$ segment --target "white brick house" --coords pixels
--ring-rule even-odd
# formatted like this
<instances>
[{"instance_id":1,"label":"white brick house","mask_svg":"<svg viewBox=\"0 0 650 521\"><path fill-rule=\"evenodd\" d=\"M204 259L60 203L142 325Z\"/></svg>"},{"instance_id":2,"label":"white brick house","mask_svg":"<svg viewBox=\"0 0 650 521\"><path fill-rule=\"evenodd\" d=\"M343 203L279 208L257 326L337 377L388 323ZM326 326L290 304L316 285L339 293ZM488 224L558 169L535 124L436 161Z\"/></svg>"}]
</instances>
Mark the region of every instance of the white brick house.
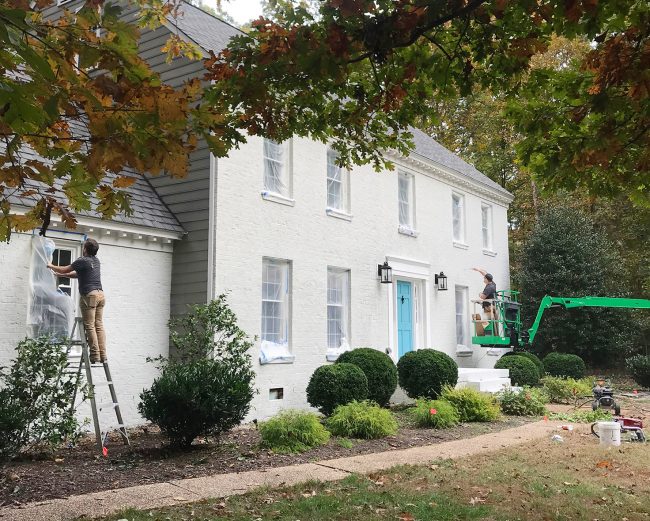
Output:
<instances>
[{"instance_id":1,"label":"white brick house","mask_svg":"<svg viewBox=\"0 0 650 521\"><path fill-rule=\"evenodd\" d=\"M408 158L392 157L396 170L377 173L369 167L358 167L349 172L338 169L327 146L305 139L294 139L279 146L255 137L224 159L214 159L203 143L192 156L191 175L183 181L160 177L140 181L133 187L135 215L104 223L92 214L82 216L79 231L98 239L107 301L105 317L112 370L128 424L140 421L136 408L139 392L155 378L155 370L144 358L168 353L167 321L171 313L182 313L189 303L203 303L225 291L243 329L258 339L252 352L258 391L249 418L265 418L286 407L306 407L305 387L312 372L349 346L383 349L397 361L402 352L427 347L443 350L465 367L492 367L497 358L471 343L469 301L483 289L482 278L470 269L477 265L493 273L499 289L509 288L509 266L506 212L513 196L421 132L414 129L416 149ZM9 245L0 244L0 268L11 273L0 295L0 362L7 363L17 342L25 335L31 235L16 234ZM179 23L180 34L206 50L221 48L238 30L188 4ZM181 58L167 65L159 50L169 33L167 28L142 34L141 52L171 85L201 73L201 63ZM72 257L79 254L79 237L54 231L52 235L62 249L70 249ZM376 269L386 261L392 268L392 284L380 284ZM449 290L441 291L435 284L435 274L445 273Z\"/></svg>"}]
</instances>

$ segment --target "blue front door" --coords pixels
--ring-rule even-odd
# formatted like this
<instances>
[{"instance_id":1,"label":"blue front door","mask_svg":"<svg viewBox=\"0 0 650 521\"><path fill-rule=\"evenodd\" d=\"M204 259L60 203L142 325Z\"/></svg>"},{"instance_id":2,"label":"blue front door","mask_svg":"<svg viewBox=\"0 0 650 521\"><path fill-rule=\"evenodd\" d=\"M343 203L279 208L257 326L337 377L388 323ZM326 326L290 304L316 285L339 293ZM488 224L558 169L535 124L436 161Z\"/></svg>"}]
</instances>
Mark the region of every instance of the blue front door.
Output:
<instances>
[{"instance_id":1,"label":"blue front door","mask_svg":"<svg viewBox=\"0 0 650 521\"><path fill-rule=\"evenodd\" d=\"M406 353L413 350L413 327L412 304L412 283L404 281L397 281L397 311L398 333L398 355L400 358Z\"/></svg>"}]
</instances>

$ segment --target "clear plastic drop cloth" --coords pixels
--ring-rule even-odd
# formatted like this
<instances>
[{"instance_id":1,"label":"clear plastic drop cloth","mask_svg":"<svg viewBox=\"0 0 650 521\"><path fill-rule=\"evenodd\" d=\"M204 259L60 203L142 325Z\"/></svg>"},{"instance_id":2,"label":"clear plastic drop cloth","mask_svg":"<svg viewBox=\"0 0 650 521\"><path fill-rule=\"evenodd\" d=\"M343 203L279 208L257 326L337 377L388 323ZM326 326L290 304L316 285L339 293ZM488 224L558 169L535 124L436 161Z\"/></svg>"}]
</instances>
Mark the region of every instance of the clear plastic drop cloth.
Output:
<instances>
[{"instance_id":1,"label":"clear plastic drop cloth","mask_svg":"<svg viewBox=\"0 0 650 521\"><path fill-rule=\"evenodd\" d=\"M58 338L64 338L70 335L74 319L74 304L70 296L58 289L56 275L46 266L51 260L56 247L54 241L45 237L35 236L32 241L32 268L30 282L30 305L28 317L28 334L32 337L48 335Z\"/></svg>"}]
</instances>

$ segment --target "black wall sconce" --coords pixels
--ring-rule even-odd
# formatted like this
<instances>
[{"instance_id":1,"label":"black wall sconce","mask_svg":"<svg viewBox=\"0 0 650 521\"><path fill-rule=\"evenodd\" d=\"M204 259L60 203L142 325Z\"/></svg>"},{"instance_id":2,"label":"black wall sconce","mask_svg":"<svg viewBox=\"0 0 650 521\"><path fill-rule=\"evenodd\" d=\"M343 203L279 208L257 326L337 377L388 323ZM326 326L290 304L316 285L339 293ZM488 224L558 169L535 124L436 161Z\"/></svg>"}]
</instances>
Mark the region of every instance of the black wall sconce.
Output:
<instances>
[{"instance_id":1,"label":"black wall sconce","mask_svg":"<svg viewBox=\"0 0 650 521\"><path fill-rule=\"evenodd\" d=\"M378 264L378 276L382 284L392 284L392 269L389 265L387 261L382 264Z\"/></svg>"},{"instance_id":2,"label":"black wall sconce","mask_svg":"<svg viewBox=\"0 0 650 521\"><path fill-rule=\"evenodd\" d=\"M440 274L435 274L435 283L439 291L445 291L448 289L447 284L447 276L441 270Z\"/></svg>"}]
</instances>

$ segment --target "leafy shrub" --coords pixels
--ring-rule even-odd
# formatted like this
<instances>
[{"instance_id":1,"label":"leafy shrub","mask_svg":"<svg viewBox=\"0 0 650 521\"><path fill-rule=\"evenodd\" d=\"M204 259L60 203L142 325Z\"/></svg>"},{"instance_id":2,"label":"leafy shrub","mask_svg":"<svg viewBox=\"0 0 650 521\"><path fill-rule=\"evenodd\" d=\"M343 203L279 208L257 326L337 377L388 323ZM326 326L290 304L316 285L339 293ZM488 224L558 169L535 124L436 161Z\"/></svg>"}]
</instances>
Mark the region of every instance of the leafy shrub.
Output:
<instances>
[{"instance_id":1,"label":"leafy shrub","mask_svg":"<svg viewBox=\"0 0 650 521\"><path fill-rule=\"evenodd\" d=\"M509 415L520 416L538 416L546 413L546 408L547 398L543 391L535 388L525 387L524 389L516 391L511 389L506 389L496 394L499 401L502 412Z\"/></svg>"},{"instance_id":2,"label":"leafy shrub","mask_svg":"<svg viewBox=\"0 0 650 521\"><path fill-rule=\"evenodd\" d=\"M228 307L225 295L220 295L217 299L205 305L192 306L186 315L170 321L171 336L176 352L172 359L157 358L162 366L161 375L155 379L151 388L140 393L141 402L137 407L143 417L157 424L174 446L187 448L198 435L218 435L239 424L247 414L255 392L253 384L254 376L249 350L252 346L245 332L238 327L236 316Z\"/></svg>"},{"instance_id":3,"label":"leafy shrub","mask_svg":"<svg viewBox=\"0 0 650 521\"><path fill-rule=\"evenodd\" d=\"M523 356L515 355L500 358L495 365L495 369L509 369L510 379L514 385L527 386L533 386L538 384L540 378L537 367L531 360Z\"/></svg>"},{"instance_id":4,"label":"leafy shrub","mask_svg":"<svg viewBox=\"0 0 650 521\"><path fill-rule=\"evenodd\" d=\"M398 378L396 366L390 357L386 354L380 351L370 348L358 348L351 351L345 352L339 356L337 363L351 363L359 367L364 373L368 381L369 399L383 406L388 404L390 398L395 391Z\"/></svg>"},{"instance_id":5,"label":"leafy shrub","mask_svg":"<svg viewBox=\"0 0 650 521\"><path fill-rule=\"evenodd\" d=\"M650 388L650 356L637 355L627 359L626 362L626 366L636 383L645 388Z\"/></svg>"},{"instance_id":6,"label":"leafy shrub","mask_svg":"<svg viewBox=\"0 0 650 521\"><path fill-rule=\"evenodd\" d=\"M461 422L487 422L496 420L500 415L500 410L499 405L495 398L489 394L480 392L471 388L466 388L456 389L449 387L445 387L441 395L442 399L452 404L457 411Z\"/></svg>"},{"instance_id":7,"label":"leafy shrub","mask_svg":"<svg viewBox=\"0 0 650 521\"><path fill-rule=\"evenodd\" d=\"M345 405L341 405L337 407L327 422L328 427L334 435L351 438L376 439L396 434L398 427L397 422L390 411L382 408L372 402L366 401L353 401Z\"/></svg>"},{"instance_id":8,"label":"leafy shrub","mask_svg":"<svg viewBox=\"0 0 650 521\"><path fill-rule=\"evenodd\" d=\"M538 356L530 352L526 351L511 351L504 354L503 356L522 356L532 361L536 366L538 370L539 377L541 378L545 375L545 371L543 363Z\"/></svg>"},{"instance_id":9,"label":"leafy shrub","mask_svg":"<svg viewBox=\"0 0 650 521\"><path fill-rule=\"evenodd\" d=\"M331 414L337 406L346 404L354 400L365 400L368 396L368 381L364 373L357 365L345 363L321 366L314 371L307 386L307 400L312 406L317 408L325 415Z\"/></svg>"},{"instance_id":10,"label":"leafy shrub","mask_svg":"<svg viewBox=\"0 0 650 521\"><path fill-rule=\"evenodd\" d=\"M550 376L546 376L540 380L544 391L548 397L550 402L555 403L559 403L576 404L581 398L586 397L592 394L592 382L587 378L577 380L573 378L566 378Z\"/></svg>"},{"instance_id":11,"label":"leafy shrub","mask_svg":"<svg viewBox=\"0 0 650 521\"><path fill-rule=\"evenodd\" d=\"M442 352L430 349L420 349L422 350L408 352L400 359L397 365L399 377L399 383L409 397L414 398L423 397L433 399L437 398L445 386L455 386L458 379L458 367L452 358Z\"/></svg>"},{"instance_id":12,"label":"leafy shrub","mask_svg":"<svg viewBox=\"0 0 650 521\"><path fill-rule=\"evenodd\" d=\"M611 412L603 409L597 409L595 410L586 410L563 413L553 413L549 415L549 420L556 421L563 421L577 423L592 423L598 421L612 421L612 416Z\"/></svg>"},{"instance_id":13,"label":"leafy shrub","mask_svg":"<svg viewBox=\"0 0 650 521\"><path fill-rule=\"evenodd\" d=\"M68 360L66 351L60 343L49 337L45 336L33 339L27 338L19 343L16 349L16 356L8 370L0 371L0 458L8 458L28 450L51 450L65 440L74 440L80 433L81 427L78 423L72 401L76 390L77 397L85 398L87 394L87 386L77 379L76 373L68 373Z\"/></svg>"},{"instance_id":14,"label":"leafy shrub","mask_svg":"<svg viewBox=\"0 0 650 521\"><path fill-rule=\"evenodd\" d=\"M444 400L430 400L423 398L417 400L416 407L412 409L413 415L418 426L423 427L444 428L448 428L458 424L460 420L459 413L452 404Z\"/></svg>"},{"instance_id":15,"label":"leafy shrub","mask_svg":"<svg viewBox=\"0 0 650 521\"><path fill-rule=\"evenodd\" d=\"M556 352L552 352L547 355L543 361L546 373L552 376L559 376L570 377L576 379L580 379L584 377L586 369L583 359L576 355Z\"/></svg>"},{"instance_id":16,"label":"leafy shrub","mask_svg":"<svg viewBox=\"0 0 650 521\"><path fill-rule=\"evenodd\" d=\"M324 445L329 441L330 434L320 421L317 415L310 412L295 410L288 410L280 413L271 419L260 424L259 428L263 444L276 452L287 453L302 452L319 445Z\"/></svg>"}]
</instances>

